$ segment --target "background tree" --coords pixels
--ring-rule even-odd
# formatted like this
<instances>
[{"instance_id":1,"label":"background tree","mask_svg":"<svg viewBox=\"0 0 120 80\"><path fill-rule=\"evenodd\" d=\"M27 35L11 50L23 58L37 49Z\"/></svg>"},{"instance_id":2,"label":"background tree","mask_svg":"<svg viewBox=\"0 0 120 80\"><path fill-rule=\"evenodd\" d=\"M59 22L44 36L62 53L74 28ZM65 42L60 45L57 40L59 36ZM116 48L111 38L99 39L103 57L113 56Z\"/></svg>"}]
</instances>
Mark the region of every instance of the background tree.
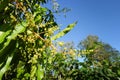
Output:
<instances>
[{"instance_id":1,"label":"background tree","mask_svg":"<svg viewBox=\"0 0 120 80\"><path fill-rule=\"evenodd\" d=\"M80 51L79 51L83 58L84 58L84 62L82 62L80 66L82 67L80 68L82 79L87 80L87 78L91 80L97 80L95 79L99 80L103 79L110 80L119 80L120 74L119 75L119 70L117 66L120 65L119 61L120 55L119 51L118 51L110 46L109 44L106 44L101 41L100 42L97 36L95 36L89 35L86 39L80 42L79 45Z\"/></svg>"},{"instance_id":2,"label":"background tree","mask_svg":"<svg viewBox=\"0 0 120 80\"><path fill-rule=\"evenodd\" d=\"M118 51L110 46L110 45L105 43L101 41L98 40L100 39L96 36L89 35L86 39L80 42L79 45L78 45L80 49L84 51L84 50L88 50L91 51L90 54L86 55L86 58L91 60L92 61L93 60L98 62L102 62L101 63L105 60L109 61L113 61L117 59L120 54L119 55L119 51Z\"/></svg>"}]
</instances>

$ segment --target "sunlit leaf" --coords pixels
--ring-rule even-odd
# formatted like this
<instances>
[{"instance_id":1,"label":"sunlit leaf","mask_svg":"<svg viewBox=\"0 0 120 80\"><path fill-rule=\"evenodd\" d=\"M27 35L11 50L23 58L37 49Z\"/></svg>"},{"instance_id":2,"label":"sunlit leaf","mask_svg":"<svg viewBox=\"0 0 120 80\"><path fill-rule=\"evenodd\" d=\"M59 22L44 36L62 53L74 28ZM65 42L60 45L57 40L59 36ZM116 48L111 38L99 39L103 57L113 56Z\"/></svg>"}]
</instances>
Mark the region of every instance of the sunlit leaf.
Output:
<instances>
[{"instance_id":1,"label":"sunlit leaf","mask_svg":"<svg viewBox=\"0 0 120 80\"><path fill-rule=\"evenodd\" d=\"M44 76L44 70L43 70L41 65L39 64L38 63L37 75L37 80L42 80L42 79Z\"/></svg>"},{"instance_id":2,"label":"sunlit leaf","mask_svg":"<svg viewBox=\"0 0 120 80\"><path fill-rule=\"evenodd\" d=\"M2 78L3 74L7 71L9 67L11 62L14 55L14 51L13 50L12 54L9 55L4 66L3 67L0 71L0 80L2 80Z\"/></svg>"},{"instance_id":3,"label":"sunlit leaf","mask_svg":"<svg viewBox=\"0 0 120 80\"><path fill-rule=\"evenodd\" d=\"M78 22L74 22L74 23L69 25L63 30L54 36L50 38L52 39L50 40L55 40L63 36L69 32L71 30L72 30L77 23Z\"/></svg>"}]
</instances>

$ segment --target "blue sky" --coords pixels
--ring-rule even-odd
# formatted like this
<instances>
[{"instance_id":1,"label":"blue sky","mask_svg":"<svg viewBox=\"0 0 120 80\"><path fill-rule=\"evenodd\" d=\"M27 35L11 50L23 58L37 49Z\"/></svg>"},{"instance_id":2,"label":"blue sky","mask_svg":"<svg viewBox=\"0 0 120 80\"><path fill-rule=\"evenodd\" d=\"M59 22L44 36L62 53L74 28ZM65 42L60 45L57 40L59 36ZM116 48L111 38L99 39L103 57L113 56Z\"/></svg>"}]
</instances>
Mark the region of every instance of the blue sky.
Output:
<instances>
[{"instance_id":1,"label":"blue sky","mask_svg":"<svg viewBox=\"0 0 120 80\"><path fill-rule=\"evenodd\" d=\"M72 41L76 43L74 44L78 44L81 40L85 39L88 35L97 35L100 39L101 40L106 43L110 44L112 47L118 49L116 50L120 50L120 0L57 0L61 8L67 7L68 8L72 10L66 13L66 19L63 15L57 16L57 20L58 24L61 24L61 28L65 28L67 25L76 21L78 21L78 23L72 31L71 31L63 37L58 40L65 41L65 42Z\"/></svg>"}]
</instances>

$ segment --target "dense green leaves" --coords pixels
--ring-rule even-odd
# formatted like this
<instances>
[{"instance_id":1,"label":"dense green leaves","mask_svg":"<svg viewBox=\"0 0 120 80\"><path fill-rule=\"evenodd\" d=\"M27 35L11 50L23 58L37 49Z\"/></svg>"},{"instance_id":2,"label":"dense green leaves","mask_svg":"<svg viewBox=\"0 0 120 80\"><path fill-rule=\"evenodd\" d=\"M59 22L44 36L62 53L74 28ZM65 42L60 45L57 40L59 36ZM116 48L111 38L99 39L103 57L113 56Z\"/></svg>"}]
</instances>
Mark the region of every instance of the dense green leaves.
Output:
<instances>
[{"instance_id":1,"label":"dense green leaves","mask_svg":"<svg viewBox=\"0 0 120 80\"><path fill-rule=\"evenodd\" d=\"M2 77L4 74L9 68L10 67L10 63L11 63L13 56L14 51L11 54L9 54L9 56L7 57L6 63L2 63L2 64L0 64L0 67L2 67L0 71L0 79L2 79ZM5 64L4 67L3 64ZM2 65L2 66L1 65ZM3 66L3 67L2 66Z\"/></svg>"},{"instance_id":2,"label":"dense green leaves","mask_svg":"<svg viewBox=\"0 0 120 80\"><path fill-rule=\"evenodd\" d=\"M76 24L76 22L72 24L68 25L68 27L67 28L56 35L54 37L54 31L57 30L57 24L54 19L54 16L52 11L39 5L44 4L48 1L46 0L15 0L9 1L11 0L7 0L5 1L0 1L0 14L4 16L0 17L0 77L2 80L2 76L4 80L13 79L19 79L24 80L28 79L33 80L42 80L43 78L46 79L48 78L49 71L53 71L49 69L53 69L51 63L55 60L51 58L53 57L51 56L60 57L55 55L58 54L50 38L53 36L52 41L54 38L54 40L62 36L63 36L71 30ZM64 55L61 55L61 59L62 57ZM56 63L59 64L59 63L60 62ZM3 76L4 74L4 78Z\"/></svg>"},{"instance_id":3,"label":"dense green leaves","mask_svg":"<svg viewBox=\"0 0 120 80\"><path fill-rule=\"evenodd\" d=\"M0 18L0 80L49 80L102 80L119 80L120 76L120 70L119 68L120 64L120 60L119 51L116 50L109 45L99 41L97 36L88 36L86 40L84 40L79 44L80 48L80 50L75 49L73 45L73 43L66 43L58 41L56 42L54 41L68 33L69 31L73 29L77 22L68 25L65 29L54 35L54 32L59 28L57 22L56 24L54 16L53 11L41 6L42 4L46 4L48 0L4 0L6 1L1 0L0 3L0 15L2 15ZM79 61L80 56L84 59L83 63ZM58 9L58 4L57 7Z\"/></svg>"},{"instance_id":4,"label":"dense green leaves","mask_svg":"<svg viewBox=\"0 0 120 80\"><path fill-rule=\"evenodd\" d=\"M16 25L14 30L11 29L10 31L8 28L5 30L4 27L10 27L12 26L1 26L1 30L0 33L1 31L0 37L1 35L0 41L1 39L0 50L0 65L1 69L0 74L1 77L0 78L1 79L3 74L6 72L9 67L11 62L14 55L14 52L16 47L16 43L15 39L17 38L18 34L24 32L27 25L27 23L23 22L25 23L20 23Z\"/></svg>"},{"instance_id":5,"label":"dense green leaves","mask_svg":"<svg viewBox=\"0 0 120 80\"><path fill-rule=\"evenodd\" d=\"M92 35L89 36L84 40L80 42L79 46L80 50L81 50L79 54L81 54L81 55L84 59L84 61L81 66L82 66L80 70L84 69L84 71L81 71L85 74L82 79L88 80L87 79L87 78L91 80L105 80L103 79L108 80L119 80L120 75L118 73L119 69L116 67L120 64L119 61L120 55L119 51L116 50L109 45L104 43L101 40L100 42L97 36L90 36ZM89 51L87 53L87 55L85 51ZM85 50L84 51L84 52L81 51ZM85 72L87 73L84 73Z\"/></svg>"}]
</instances>

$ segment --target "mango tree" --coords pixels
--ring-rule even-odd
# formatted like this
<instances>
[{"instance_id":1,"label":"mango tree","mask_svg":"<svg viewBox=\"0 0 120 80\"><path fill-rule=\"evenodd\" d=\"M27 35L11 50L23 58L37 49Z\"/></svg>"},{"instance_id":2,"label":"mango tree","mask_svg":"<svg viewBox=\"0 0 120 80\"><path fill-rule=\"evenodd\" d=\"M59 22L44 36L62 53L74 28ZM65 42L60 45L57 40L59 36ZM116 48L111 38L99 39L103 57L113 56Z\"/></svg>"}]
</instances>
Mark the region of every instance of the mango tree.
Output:
<instances>
[{"instance_id":1,"label":"mango tree","mask_svg":"<svg viewBox=\"0 0 120 80\"><path fill-rule=\"evenodd\" d=\"M54 18L54 15L52 11L45 7L42 7L42 4L46 4L48 0L1 0L0 3L0 49L0 80L4 79L5 80L18 80L16 79L25 80L36 80L47 79L47 71L49 68L49 66L54 58L58 53L56 50L55 46L53 44L54 40L55 40L63 36L71 30L76 24L76 22L67 26L64 30L56 34L53 33L59 28L59 27Z\"/></svg>"}]
</instances>

